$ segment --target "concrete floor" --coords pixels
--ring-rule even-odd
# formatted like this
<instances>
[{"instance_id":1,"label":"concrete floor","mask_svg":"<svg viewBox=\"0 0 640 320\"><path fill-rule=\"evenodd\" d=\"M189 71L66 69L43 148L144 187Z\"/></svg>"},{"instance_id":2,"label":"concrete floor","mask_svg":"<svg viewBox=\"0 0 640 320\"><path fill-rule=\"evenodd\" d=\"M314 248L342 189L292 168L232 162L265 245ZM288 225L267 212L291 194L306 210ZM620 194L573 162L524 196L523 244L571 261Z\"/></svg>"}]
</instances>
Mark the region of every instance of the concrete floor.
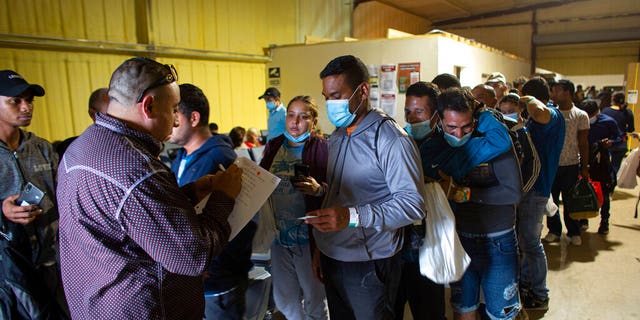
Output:
<instances>
[{"instance_id":1,"label":"concrete floor","mask_svg":"<svg viewBox=\"0 0 640 320\"><path fill-rule=\"evenodd\" d=\"M560 320L617 320L640 319L640 242L640 219L633 218L637 198L640 191L640 186L633 190L625 189L615 190L611 204L610 233L606 237L598 234L599 217L590 219L590 228L582 234L583 245L578 247L569 244L568 238L564 237L560 243L545 244L549 268L547 283L550 290L550 302L548 311L529 311L528 315L531 320L543 319ZM407 305L404 320L413 319ZM447 319L454 319L448 305ZM272 319L283 319L282 314L276 314ZM542 234L543 238L548 231L545 226Z\"/></svg>"},{"instance_id":2,"label":"concrete floor","mask_svg":"<svg viewBox=\"0 0 640 320\"><path fill-rule=\"evenodd\" d=\"M550 290L550 302L548 311L529 311L528 315L531 320L543 319L562 320L594 320L598 319L617 320L640 319L640 219L633 219L636 202L640 188L632 189L620 189L615 191L611 204L610 233L606 236L597 234L599 218L590 219L590 228L582 234L583 244L578 247L570 245L565 235L560 243L545 244L549 270L547 278L547 284ZM405 314L405 320L413 319L407 306ZM448 319L454 319L450 310L447 315ZM542 234L543 238L549 230L545 227Z\"/></svg>"}]
</instances>

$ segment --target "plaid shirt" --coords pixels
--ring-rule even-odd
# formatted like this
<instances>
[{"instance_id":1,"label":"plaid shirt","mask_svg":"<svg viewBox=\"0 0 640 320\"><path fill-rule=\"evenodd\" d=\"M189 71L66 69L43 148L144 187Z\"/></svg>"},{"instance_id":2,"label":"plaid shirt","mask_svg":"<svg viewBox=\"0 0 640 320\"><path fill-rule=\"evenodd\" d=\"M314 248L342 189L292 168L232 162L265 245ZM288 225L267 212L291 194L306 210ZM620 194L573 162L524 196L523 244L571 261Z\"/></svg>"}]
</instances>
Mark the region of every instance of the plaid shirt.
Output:
<instances>
[{"instance_id":1,"label":"plaid shirt","mask_svg":"<svg viewBox=\"0 0 640 320\"><path fill-rule=\"evenodd\" d=\"M90 127L69 147L59 167L58 197L60 216L60 249L63 284L73 319L202 319L204 308L202 280L201 275L210 257L226 245L230 230L226 220L233 207L233 200L218 193L213 194L202 215L196 216L192 203L180 189L173 174L158 158L162 144L147 134L128 128L124 122L98 113L96 124Z\"/></svg>"}]
</instances>

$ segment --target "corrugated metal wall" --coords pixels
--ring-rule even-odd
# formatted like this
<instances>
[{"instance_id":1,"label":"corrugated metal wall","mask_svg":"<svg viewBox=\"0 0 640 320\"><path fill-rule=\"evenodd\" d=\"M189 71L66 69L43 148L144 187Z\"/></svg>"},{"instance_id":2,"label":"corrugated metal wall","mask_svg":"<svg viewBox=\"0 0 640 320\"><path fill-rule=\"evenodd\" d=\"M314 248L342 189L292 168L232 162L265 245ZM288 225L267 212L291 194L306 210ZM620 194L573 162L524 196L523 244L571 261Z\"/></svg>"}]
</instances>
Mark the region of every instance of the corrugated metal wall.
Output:
<instances>
[{"instance_id":1,"label":"corrugated metal wall","mask_svg":"<svg viewBox=\"0 0 640 320\"><path fill-rule=\"evenodd\" d=\"M190 82L202 88L209 99L212 108L210 121L218 123L222 132L227 132L234 126L266 128L267 113L263 103L256 99L266 88L265 63L270 60L263 49L272 44L279 45L304 42L305 35L334 39L340 39L350 35L351 4L343 1L283 0L0 0L0 69L15 69L29 81L43 85L48 93L42 98L36 98L35 104L36 112L29 130L51 141L60 140L81 133L91 122L86 112L88 96L94 89L107 86L112 71L125 59L138 55L150 56L164 63L174 64L178 70L180 83ZM296 96L285 92L284 99Z\"/></svg>"},{"instance_id":2,"label":"corrugated metal wall","mask_svg":"<svg viewBox=\"0 0 640 320\"><path fill-rule=\"evenodd\" d=\"M537 34L543 36L563 34L569 40L574 33L610 32L613 36L621 31L640 28L640 20L637 15L640 10L640 0L586 0L573 2L555 7L537 10L535 20L537 24ZM628 63L638 61L639 41L629 41L624 43L616 42L566 46L555 45L537 46L536 66L566 75L577 75L624 74ZM438 26L437 28L469 38L527 59L532 59L531 48L533 28L532 24L533 14L531 10L497 17L481 19L460 23ZM391 27L407 32L417 34L428 32L435 27L429 24L420 30L413 29L417 24L410 26L400 26L398 21L415 21L415 16L376 1L358 4L354 12L354 35L362 39L369 39L384 36L387 28ZM377 22L365 24L355 23L359 15L365 20ZM387 17L391 11L395 13L391 22Z\"/></svg>"},{"instance_id":3,"label":"corrugated metal wall","mask_svg":"<svg viewBox=\"0 0 640 320\"><path fill-rule=\"evenodd\" d=\"M361 39L367 39L386 38L388 28L392 28L413 34L422 34L427 32L431 23L429 20L413 15L392 7L386 4L375 1L369 1L358 4L353 14L353 37Z\"/></svg>"}]
</instances>

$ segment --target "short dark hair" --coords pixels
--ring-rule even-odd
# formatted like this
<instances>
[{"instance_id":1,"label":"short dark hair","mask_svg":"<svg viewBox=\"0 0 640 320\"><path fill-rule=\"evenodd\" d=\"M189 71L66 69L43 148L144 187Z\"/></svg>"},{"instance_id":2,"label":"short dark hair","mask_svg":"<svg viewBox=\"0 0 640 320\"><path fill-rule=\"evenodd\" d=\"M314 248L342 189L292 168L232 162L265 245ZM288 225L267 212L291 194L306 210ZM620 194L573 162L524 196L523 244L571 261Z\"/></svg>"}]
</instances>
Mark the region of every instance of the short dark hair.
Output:
<instances>
[{"instance_id":1,"label":"short dark hair","mask_svg":"<svg viewBox=\"0 0 640 320\"><path fill-rule=\"evenodd\" d=\"M95 106L98 101L108 101L108 88L100 88L92 92L89 99L88 106L89 109L95 109Z\"/></svg>"},{"instance_id":2,"label":"short dark hair","mask_svg":"<svg viewBox=\"0 0 640 320\"><path fill-rule=\"evenodd\" d=\"M594 99L585 99L580 103L579 108L583 110L589 114L587 115L591 115L595 113L599 110L599 101L598 101Z\"/></svg>"},{"instance_id":3,"label":"short dark hair","mask_svg":"<svg viewBox=\"0 0 640 320\"><path fill-rule=\"evenodd\" d=\"M108 93L110 100L114 100L123 105L130 105L139 102L135 99L141 99L146 91L153 89L159 84L168 84L177 81L177 74L173 66L160 63L152 59L144 57L134 57L123 62L113 73L110 80Z\"/></svg>"},{"instance_id":4,"label":"short dark hair","mask_svg":"<svg viewBox=\"0 0 640 320\"><path fill-rule=\"evenodd\" d=\"M210 108L208 100L201 89L192 84L187 83L179 84L180 92L180 102L178 106L178 111L188 118L191 116L192 112L198 112L200 115L200 120L197 126L207 126L208 124Z\"/></svg>"},{"instance_id":5,"label":"short dark hair","mask_svg":"<svg viewBox=\"0 0 640 320\"><path fill-rule=\"evenodd\" d=\"M431 112L434 113L437 108L437 100L440 93L439 89L435 84L422 81L420 81L413 84L408 87L406 92L406 96L424 97L425 96L429 98L430 105L429 106Z\"/></svg>"},{"instance_id":6,"label":"short dark hair","mask_svg":"<svg viewBox=\"0 0 640 320\"><path fill-rule=\"evenodd\" d=\"M455 87L457 88L461 88L461 84L458 78L454 75L447 73L442 73L433 78L432 83L438 86L438 87L441 92L449 88Z\"/></svg>"},{"instance_id":7,"label":"short dark hair","mask_svg":"<svg viewBox=\"0 0 640 320\"><path fill-rule=\"evenodd\" d=\"M517 88L518 86L522 85L527 82L528 79L524 76L520 75L522 76L518 76L513 82L513 88Z\"/></svg>"},{"instance_id":8,"label":"short dark hair","mask_svg":"<svg viewBox=\"0 0 640 320\"><path fill-rule=\"evenodd\" d=\"M554 86L556 85L561 86L564 91L569 91L570 94L572 97L575 92L575 87L572 81L567 79L560 79Z\"/></svg>"},{"instance_id":9,"label":"short dark hair","mask_svg":"<svg viewBox=\"0 0 640 320\"><path fill-rule=\"evenodd\" d=\"M517 106L519 102L520 98L516 93L510 93L508 94L503 96L498 103L498 105L502 104L504 102L509 102L514 104Z\"/></svg>"},{"instance_id":10,"label":"short dark hair","mask_svg":"<svg viewBox=\"0 0 640 320\"><path fill-rule=\"evenodd\" d=\"M242 145L246 131L243 127L238 126L233 128L232 128L230 132L229 133L229 137L231 140L234 148L240 147Z\"/></svg>"},{"instance_id":11,"label":"short dark hair","mask_svg":"<svg viewBox=\"0 0 640 320\"><path fill-rule=\"evenodd\" d=\"M625 93L621 91L616 91L612 96L612 100L616 105L620 106L625 103Z\"/></svg>"},{"instance_id":12,"label":"short dark hair","mask_svg":"<svg viewBox=\"0 0 640 320\"><path fill-rule=\"evenodd\" d=\"M210 131L217 131L219 129L217 124L212 122L211 124L210 122L208 126Z\"/></svg>"},{"instance_id":13,"label":"short dark hair","mask_svg":"<svg viewBox=\"0 0 640 320\"><path fill-rule=\"evenodd\" d=\"M438 113L441 118L444 118L444 112L447 110L463 113L473 113L476 107L477 103L469 90L458 88L449 88L441 93L438 97L437 101Z\"/></svg>"},{"instance_id":14,"label":"short dark hair","mask_svg":"<svg viewBox=\"0 0 640 320\"><path fill-rule=\"evenodd\" d=\"M320 79L330 76L343 74L348 85L354 90L363 82L369 83L369 73L365 64L358 58L352 55L346 55L335 58L329 62L321 72L320 75Z\"/></svg>"},{"instance_id":15,"label":"short dark hair","mask_svg":"<svg viewBox=\"0 0 640 320\"><path fill-rule=\"evenodd\" d=\"M523 86L522 91L522 95L528 95L532 96L541 101L547 103L550 99L550 91L549 86L544 78L539 76L535 76L527 81Z\"/></svg>"}]
</instances>

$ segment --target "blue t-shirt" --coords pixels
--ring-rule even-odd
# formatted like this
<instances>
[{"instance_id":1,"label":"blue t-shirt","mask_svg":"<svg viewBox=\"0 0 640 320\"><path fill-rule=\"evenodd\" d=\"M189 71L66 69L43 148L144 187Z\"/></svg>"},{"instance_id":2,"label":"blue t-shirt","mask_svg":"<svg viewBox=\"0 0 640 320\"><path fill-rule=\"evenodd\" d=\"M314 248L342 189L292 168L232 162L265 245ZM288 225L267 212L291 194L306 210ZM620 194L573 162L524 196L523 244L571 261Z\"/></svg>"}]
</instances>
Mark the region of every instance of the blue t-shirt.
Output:
<instances>
[{"instance_id":1,"label":"blue t-shirt","mask_svg":"<svg viewBox=\"0 0 640 320\"><path fill-rule=\"evenodd\" d=\"M531 120L527 121L526 126L530 133L531 138L540 158L541 166L539 175L532 189L540 196L545 197L549 197L551 189L558 167L560 156L564 142L565 124L564 117L558 108L549 108L551 115L550 121L543 125Z\"/></svg>"},{"instance_id":2,"label":"blue t-shirt","mask_svg":"<svg viewBox=\"0 0 640 320\"><path fill-rule=\"evenodd\" d=\"M278 231L278 235L275 240L278 245L289 247L309 244L309 240L308 227L303 220L296 219L306 214L306 208L304 200L304 195L293 187L290 179L294 174L294 164L302 162L302 152L304 145L295 147L290 146L285 142L277 152L271 165L270 172L282 179L271 196L275 214L275 220Z\"/></svg>"},{"instance_id":3,"label":"blue t-shirt","mask_svg":"<svg viewBox=\"0 0 640 320\"><path fill-rule=\"evenodd\" d=\"M267 141L271 139L279 136L283 134L286 130L286 108L281 104L276 108L272 111L269 111L268 124L268 132Z\"/></svg>"}]
</instances>

